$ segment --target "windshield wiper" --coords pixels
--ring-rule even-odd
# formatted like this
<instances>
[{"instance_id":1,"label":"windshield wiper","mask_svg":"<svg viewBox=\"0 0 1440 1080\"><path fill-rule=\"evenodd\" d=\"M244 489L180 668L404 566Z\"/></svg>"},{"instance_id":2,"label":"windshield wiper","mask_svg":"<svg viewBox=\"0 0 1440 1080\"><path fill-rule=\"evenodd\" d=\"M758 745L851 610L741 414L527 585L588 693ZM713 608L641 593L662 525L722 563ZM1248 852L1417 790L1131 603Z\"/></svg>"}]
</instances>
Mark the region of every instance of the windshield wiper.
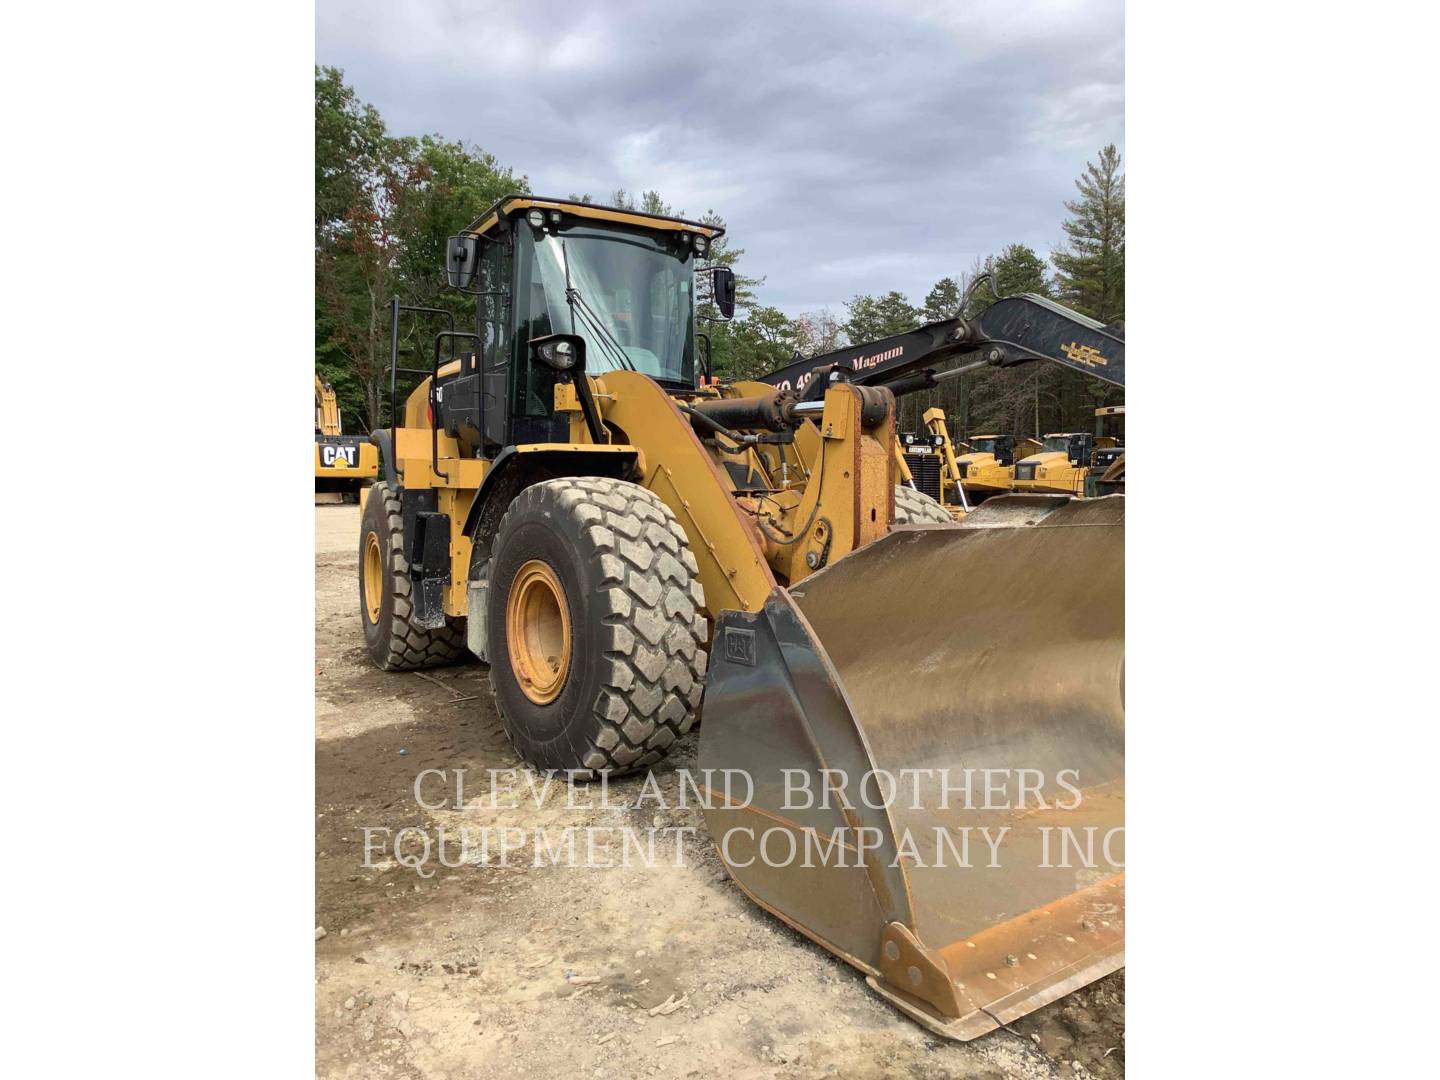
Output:
<instances>
[{"instance_id":1,"label":"windshield wiper","mask_svg":"<svg viewBox=\"0 0 1440 1080\"><path fill-rule=\"evenodd\" d=\"M561 238L562 259L565 275L566 297L571 317L571 332L575 333L577 306L583 320L597 338L611 360L623 369L637 370L619 342L585 300L571 280L565 241Z\"/></svg>"}]
</instances>

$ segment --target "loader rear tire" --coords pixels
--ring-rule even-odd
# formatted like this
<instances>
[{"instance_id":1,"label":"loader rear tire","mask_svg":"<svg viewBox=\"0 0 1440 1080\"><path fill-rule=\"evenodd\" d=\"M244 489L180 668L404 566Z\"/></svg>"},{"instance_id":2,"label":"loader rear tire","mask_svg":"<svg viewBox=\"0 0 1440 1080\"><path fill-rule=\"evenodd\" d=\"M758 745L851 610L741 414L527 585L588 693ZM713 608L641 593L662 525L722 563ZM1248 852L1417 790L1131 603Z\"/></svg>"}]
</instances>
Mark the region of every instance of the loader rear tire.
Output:
<instances>
[{"instance_id":1,"label":"loader rear tire","mask_svg":"<svg viewBox=\"0 0 1440 1080\"><path fill-rule=\"evenodd\" d=\"M393 488L386 482L375 483L368 490L361 521L359 557L359 600L367 651L375 665L386 671L418 670L451 663L465 654L465 633L463 620L451 619L440 629L423 629L412 624L412 587L409 564L404 554L401 501Z\"/></svg>"},{"instance_id":2,"label":"loader rear tire","mask_svg":"<svg viewBox=\"0 0 1440 1080\"><path fill-rule=\"evenodd\" d=\"M496 532L489 574L487 629L490 639L491 681L500 718L521 758L537 769L570 770L582 777L603 773L616 775L653 765L694 725L706 667L704 595L685 533L661 499L641 486L607 477L550 479L527 488L512 501Z\"/></svg>"},{"instance_id":3,"label":"loader rear tire","mask_svg":"<svg viewBox=\"0 0 1440 1080\"><path fill-rule=\"evenodd\" d=\"M944 507L929 496L906 485L897 485L895 503L895 525L939 523L953 524L954 520Z\"/></svg>"}]
</instances>

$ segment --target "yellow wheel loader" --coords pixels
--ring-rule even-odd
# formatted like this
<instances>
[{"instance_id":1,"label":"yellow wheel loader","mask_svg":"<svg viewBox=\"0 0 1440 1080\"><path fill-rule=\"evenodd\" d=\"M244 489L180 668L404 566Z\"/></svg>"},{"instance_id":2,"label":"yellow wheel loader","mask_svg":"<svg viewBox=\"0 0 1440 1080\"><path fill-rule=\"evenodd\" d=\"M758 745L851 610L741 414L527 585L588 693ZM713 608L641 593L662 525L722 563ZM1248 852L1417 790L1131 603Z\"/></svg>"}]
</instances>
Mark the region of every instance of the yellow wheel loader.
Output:
<instances>
[{"instance_id":1,"label":"yellow wheel loader","mask_svg":"<svg viewBox=\"0 0 1440 1080\"><path fill-rule=\"evenodd\" d=\"M316 493L336 493L355 500L361 498L364 487L377 476L378 458L377 448L363 436L348 436L344 434L341 414L334 388L317 374L315 378L315 454L314 465Z\"/></svg>"},{"instance_id":2,"label":"yellow wheel loader","mask_svg":"<svg viewBox=\"0 0 1440 1080\"><path fill-rule=\"evenodd\" d=\"M371 433L384 477L369 492L359 540L361 617L368 653L385 670L419 669L471 653L488 663L498 713L519 754L532 766L583 778L653 765L705 714L698 752L707 826L734 881L759 905L860 970L876 991L934 1032L971 1039L1122 966L1123 959L1123 499L1028 501L1009 517L989 509L983 528L953 524L941 507L897 490L892 391L837 379L806 396L765 384L713 380L694 318L698 285L727 319L734 311L734 275L723 267L695 268L722 231L702 223L521 194L503 199L447 247L448 282L476 297L475 330L457 330L447 312L392 304L392 428ZM401 317L438 321L426 377L402 405L394 399ZM995 344L992 332L976 322L957 329L981 352ZM1103 836L1104 859L1078 858L1057 831L1095 847ZM1064 331L1088 348L1112 346L1080 324Z\"/></svg>"}]
</instances>

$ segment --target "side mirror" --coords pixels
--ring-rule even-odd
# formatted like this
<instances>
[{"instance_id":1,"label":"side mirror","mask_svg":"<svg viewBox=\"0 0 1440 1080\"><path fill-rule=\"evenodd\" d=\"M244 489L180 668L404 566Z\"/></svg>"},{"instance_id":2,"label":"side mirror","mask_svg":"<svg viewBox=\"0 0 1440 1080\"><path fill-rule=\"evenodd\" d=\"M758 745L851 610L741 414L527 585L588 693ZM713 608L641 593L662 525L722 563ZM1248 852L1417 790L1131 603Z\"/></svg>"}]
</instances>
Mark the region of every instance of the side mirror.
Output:
<instances>
[{"instance_id":1,"label":"side mirror","mask_svg":"<svg viewBox=\"0 0 1440 1080\"><path fill-rule=\"evenodd\" d=\"M446 267L447 282L450 287L467 291L473 284L479 271L479 238L470 235L458 234L448 238L447 246Z\"/></svg>"},{"instance_id":2,"label":"side mirror","mask_svg":"<svg viewBox=\"0 0 1440 1080\"><path fill-rule=\"evenodd\" d=\"M733 270L724 266L711 267L713 299L723 319L730 320L734 316L736 301L736 282Z\"/></svg>"}]
</instances>

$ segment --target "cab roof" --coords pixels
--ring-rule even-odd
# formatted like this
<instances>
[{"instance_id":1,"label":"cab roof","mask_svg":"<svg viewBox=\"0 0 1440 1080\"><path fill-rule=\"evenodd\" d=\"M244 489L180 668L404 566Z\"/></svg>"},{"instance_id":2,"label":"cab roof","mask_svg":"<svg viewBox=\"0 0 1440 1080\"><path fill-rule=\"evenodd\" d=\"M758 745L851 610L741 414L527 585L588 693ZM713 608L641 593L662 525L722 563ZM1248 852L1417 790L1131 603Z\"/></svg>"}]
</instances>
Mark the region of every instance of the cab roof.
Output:
<instances>
[{"instance_id":1,"label":"cab roof","mask_svg":"<svg viewBox=\"0 0 1440 1080\"><path fill-rule=\"evenodd\" d=\"M626 209L602 206L568 199L512 193L501 198L474 223L465 230L465 234L478 237L490 231L505 217L534 208L559 211L572 216L632 225L658 230L699 233L711 241L725 234L724 228L686 219L652 214Z\"/></svg>"}]
</instances>

